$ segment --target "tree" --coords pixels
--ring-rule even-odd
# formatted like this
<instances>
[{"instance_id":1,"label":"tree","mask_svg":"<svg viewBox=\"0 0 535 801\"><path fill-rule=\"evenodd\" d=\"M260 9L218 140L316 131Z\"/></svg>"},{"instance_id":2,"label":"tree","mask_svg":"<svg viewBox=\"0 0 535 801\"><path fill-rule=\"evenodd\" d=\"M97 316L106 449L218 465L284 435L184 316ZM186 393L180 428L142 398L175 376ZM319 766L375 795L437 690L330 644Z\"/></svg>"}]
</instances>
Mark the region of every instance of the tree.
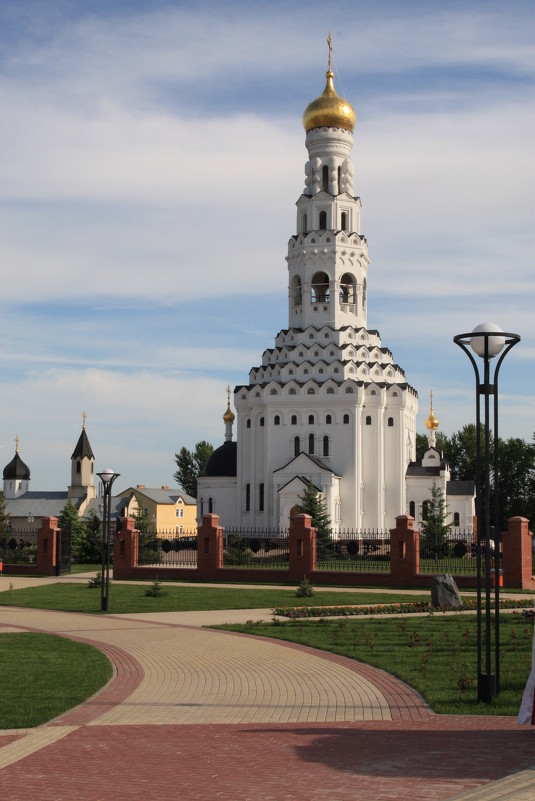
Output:
<instances>
[{"instance_id":1,"label":"tree","mask_svg":"<svg viewBox=\"0 0 535 801\"><path fill-rule=\"evenodd\" d=\"M71 536L71 544L73 539L79 536L83 533L83 525L79 515L78 510L69 498L65 504L58 518L58 526L62 531L70 530Z\"/></svg>"},{"instance_id":2,"label":"tree","mask_svg":"<svg viewBox=\"0 0 535 801\"><path fill-rule=\"evenodd\" d=\"M9 515L6 510L6 503L4 495L2 491L0 491L0 537L7 534L9 530Z\"/></svg>"},{"instance_id":3,"label":"tree","mask_svg":"<svg viewBox=\"0 0 535 801\"><path fill-rule=\"evenodd\" d=\"M212 445L205 440L197 442L193 451L188 450L186 447L182 447L178 453L175 453L175 462L178 468L173 477L184 491L189 495L195 498L197 497L197 477L204 475L205 467L208 460L214 449Z\"/></svg>"},{"instance_id":4,"label":"tree","mask_svg":"<svg viewBox=\"0 0 535 801\"><path fill-rule=\"evenodd\" d=\"M135 528L137 530L142 534L146 534L150 525L150 521L148 513L143 506L143 500L139 493L135 493L136 505L136 509L134 514Z\"/></svg>"},{"instance_id":5,"label":"tree","mask_svg":"<svg viewBox=\"0 0 535 801\"><path fill-rule=\"evenodd\" d=\"M307 487L300 499L299 507L302 513L310 515L312 519L312 524L316 529L316 536L317 552L325 551L331 544L331 531L332 529L330 517L326 509L326 503L320 493L310 481Z\"/></svg>"},{"instance_id":6,"label":"tree","mask_svg":"<svg viewBox=\"0 0 535 801\"><path fill-rule=\"evenodd\" d=\"M6 501L3 492L0 491L0 559L7 557L7 547L9 528L9 515L6 510Z\"/></svg>"},{"instance_id":7,"label":"tree","mask_svg":"<svg viewBox=\"0 0 535 801\"><path fill-rule=\"evenodd\" d=\"M81 529L77 529L71 539L71 551L74 562L83 564L94 563L100 563L102 559L102 543L101 524L99 518L91 513L88 513L83 517Z\"/></svg>"},{"instance_id":8,"label":"tree","mask_svg":"<svg viewBox=\"0 0 535 801\"><path fill-rule=\"evenodd\" d=\"M428 501L424 501L424 509L423 520L420 530L420 541L424 552L428 554L433 554L436 560L439 556L446 554L447 549L448 536L452 528L452 524L446 522L447 518L447 507L443 494L434 481L431 490L431 497Z\"/></svg>"},{"instance_id":9,"label":"tree","mask_svg":"<svg viewBox=\"0 0 535 801\"><path fill-rule=\"evenodd\" d=\"M535 520L535 442L529 443L520 438L511 438L503 441L499 438L498 449L498 470L499 524L502 531L507 528L507 521L510 517L519 515L528 518L532 526Z\"/></svg>"}]
</instances>

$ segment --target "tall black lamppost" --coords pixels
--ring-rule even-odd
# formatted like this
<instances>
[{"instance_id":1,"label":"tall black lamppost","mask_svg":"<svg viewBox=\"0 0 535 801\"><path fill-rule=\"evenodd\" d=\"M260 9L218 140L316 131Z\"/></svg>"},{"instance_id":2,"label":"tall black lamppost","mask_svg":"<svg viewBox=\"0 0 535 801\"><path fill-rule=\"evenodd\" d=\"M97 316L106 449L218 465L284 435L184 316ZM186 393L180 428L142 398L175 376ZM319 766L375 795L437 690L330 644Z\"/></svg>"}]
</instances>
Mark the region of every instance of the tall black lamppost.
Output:
<instances>
[{"instance_id":1,"label":"tall black lamppost","mask_svg":"<svg viewBox=\"0 0 535 801\"><path fill-rule=\"evenodd\" d=\"M111 507L111 491L113 483L120 474L116 473L110 469L97 474L102 481L103 493L102 543L102 569L101 592L101 611L106 612L108 608L109 584L110 552L110 529Z\"/></svg>"},{"instance_id":2,"label":"tall black lamppost","mask_svg":"<svg viewBox=\"0 0 535 801\"><path fill-rule=\"evenodd\" d=\"M503 332L499 326L491 323L480 324L470 333L455 336L453 341L462 348L470 360L475 371L476 385L476 508L477 530L476 553L477 575L477 655L478 701L490 702L499 692L499 600L501 537L499 521L498 420L498 373L504 358L511 348L520 341L520 335ZM495 599L494 634L494 673L492 667L491 589L492 585L491 560L491 540L494 540L494 577ZM484 544L485 612L485 671L482 670L482 543ZM493 454L490 445L490 399L493 395ZM494 481L494 504L491 510L490 480L491 476L491 462L493 467ZM477 362L469 348L483 360L483 383L480 375ZM491 373L491 359L501 354L494 367L493 377ZM481 428L481 398L484 404L483 432ZM483 455L482 450L482 433L483 437Z\"/></svg>"}]
</instances>

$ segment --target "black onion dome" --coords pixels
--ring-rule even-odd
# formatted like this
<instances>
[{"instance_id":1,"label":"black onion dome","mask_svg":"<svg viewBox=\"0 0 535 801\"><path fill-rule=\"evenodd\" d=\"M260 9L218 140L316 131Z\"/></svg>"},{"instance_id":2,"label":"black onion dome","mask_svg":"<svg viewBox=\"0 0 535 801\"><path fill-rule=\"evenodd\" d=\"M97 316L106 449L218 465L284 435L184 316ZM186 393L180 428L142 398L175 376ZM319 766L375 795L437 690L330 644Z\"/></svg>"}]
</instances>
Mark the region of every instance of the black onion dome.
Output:
<instances>
[{"instance_id":1,"label":"black onion dome","mask_svg":"<svg viewBox=\"0 0 535 801\"><path fill-rule=\"evenodd\" d=\"M233 441L226 441L225 443L212 452L206 464L204 474L205 476L216 477L233 477L237 476L237 443Z\"/></svg>"},{"instance_id":2,"label":"black onion dome","mask_svg":"<svg viewBox=\"0 0 535 801\"><path fill-rule=\"evenodd\" d=\"M30 480L30 469L22 460L17 451L14 457L8 465L3 469L3 480L12 480L17 479Z\"/></svg>"}]
</instances>

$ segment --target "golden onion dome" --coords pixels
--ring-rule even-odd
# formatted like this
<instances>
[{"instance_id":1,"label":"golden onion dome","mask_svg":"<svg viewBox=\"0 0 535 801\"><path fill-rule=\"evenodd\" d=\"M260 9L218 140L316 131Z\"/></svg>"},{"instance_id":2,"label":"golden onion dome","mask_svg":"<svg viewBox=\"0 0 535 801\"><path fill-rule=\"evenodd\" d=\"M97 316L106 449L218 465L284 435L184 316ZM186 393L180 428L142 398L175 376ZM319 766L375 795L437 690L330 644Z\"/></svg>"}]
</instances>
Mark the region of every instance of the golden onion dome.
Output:
<instances>
[{"instance_id":1,"label":"golden onion dome","mask_svg":"<svg viewBox=\"0 0 535 801\"><path fill-rule=\"evenodd\" d=\"M230 386L228 386L227 389L228 402L227 403L227 409L223 416L223 421L226 423L233 423L235 419L235 416L230 407Z\"/></svg>"},{"instance_id":2,"label":"golden onion dome","mask_svg":"<svg viewBox=\"0 0 535 801\"><path fill-rule=\"evenodd\" d=\"M433 411L432 398L432 391L429 397L431 397L431 401L430 414L425 423L427 429L435 431L438 427L439 421L434 415Z\"/></svg>"},{"instance_id":3,"label":"golden onion dome","mask_svg":"<svg viewBox=\"0 0 535 801\"><path fill-rule=\"evenodd\" d=\"M229 404L226 411L223 416L223 419L226 424L228 422L233 423L235 419L235 415L234 414L230 408L230 404Z\"/></svg>"},{"instance_id":4,"label":"golden onion dome","mask_svg":"<svg viewBox=\"0 0 535 801\"><path fill-rule=\"evenodd\" d=\"M303 125L306 132L319 127L333 127L342 128L353 132L356 122L356 114L352 106L335 92L333 81L333 73L330 68L326 74L326 85L323 94L308 105L303 115Z\"/></svg>"}]
</instances>

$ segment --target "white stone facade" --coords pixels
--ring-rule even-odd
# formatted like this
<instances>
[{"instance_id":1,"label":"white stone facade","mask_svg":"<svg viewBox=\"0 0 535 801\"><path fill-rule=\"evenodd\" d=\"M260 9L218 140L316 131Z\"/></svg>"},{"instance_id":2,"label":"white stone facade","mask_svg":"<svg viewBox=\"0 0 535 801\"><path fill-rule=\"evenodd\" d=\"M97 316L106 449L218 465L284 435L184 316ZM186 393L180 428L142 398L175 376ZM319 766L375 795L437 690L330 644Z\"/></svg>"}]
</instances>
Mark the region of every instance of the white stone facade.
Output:
<instances>
[{"instance_id":1,"label":"white stone facade","mask_svg":"<svg viewBox=\"0 0 535 801\"><path fill-rule=\"evenodd\" d=\"M290 238L288 249L288 328L276 334L274 346L264 352L261 365L251 368L248 384L234 388L237 446L235 474L231 482L213 473L199 479L198 511L219 513L223 525L247 528L288 527L290 510L298 503L309 480L323 493L334 531L384 529L394 526L396 516L406 512L405 472L410 462L415 459L417 395L375 330L367 330L367 275L369 262L366 238L360 233L360 199L353 196L352 132L338 127L322 127L307 131L306 142L309 158L305 166L305 189L297 203L297 233Z\"/></svg>"}]
</instances>

